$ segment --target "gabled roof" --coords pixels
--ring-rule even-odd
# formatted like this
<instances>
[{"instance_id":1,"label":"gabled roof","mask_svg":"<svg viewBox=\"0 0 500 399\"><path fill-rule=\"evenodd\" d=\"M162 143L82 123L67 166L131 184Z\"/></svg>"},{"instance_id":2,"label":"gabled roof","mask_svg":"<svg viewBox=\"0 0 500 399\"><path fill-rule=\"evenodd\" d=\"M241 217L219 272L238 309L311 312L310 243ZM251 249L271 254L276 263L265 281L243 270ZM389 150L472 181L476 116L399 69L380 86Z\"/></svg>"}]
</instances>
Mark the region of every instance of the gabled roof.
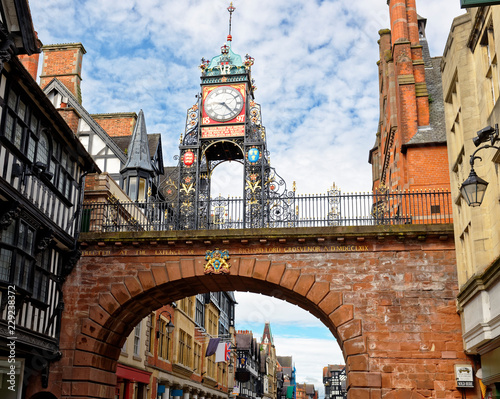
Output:
<instances>
[{"instance_id":1,"label":"gabled roof","mask_svg":"<svg viewBox=\"0 0 500 399\"><path fill-rule=\"evenodd\" d=\"M51 102L35 80L32 77L17 57L13 57L9 63L16 71L23 83L27 86L29 90L37 99L43 108L54 120L59 128L63 129L61 132L74 148L75 154L80 158L81 162L85 165L85 169L94 172L100 173L100 170L93 159L86 150L64 119Z\"/></svg>"},{"instance_id":2,"label":"gabled roof","mask_svg":"<svg viewBox=\"0 0 500 399\"><path fill-rule=\"evenodd\" d=\"M39 43L36 33L34 29L28 0L14 0L6 1L2 0L0 3L2 13L2 17L6 19L3 23L9 32L9 36L13 39L18 54L25 54L29 55L40 52ZM3 8L8 7L8 12Z\"/></svg>"},{"instance_id":3,"label":"gabled roof","mask_svg":"<svg viewBox=\"0 0 500 399\"><path fill-rule=\"evenodd\" d=\"M292 366L292 356L277 356L277 360L281 367L287 367L291 368Z\"/></svg>"},{"instance_id":4,"label":"gabled roof","mask_svg":"<svg viewBox=\"0 0 500 399\"><path fill-rule=\"evenodd\" d=\"M264 328L264 330L262 338L261 343L266 343L265 341L267 337L267 343L273 345L274 345L273 338L271 331L270 324L269 322L266 322Z\"/></svg>"},{"instance_id":5,"label":"gabled roof","mask_svg":"<svg viewBox=\"0 0 500 399\"><path fill-rule=\"evenodd\" d=\"M123 164L127 161L127 156L105 131L91 116L87 111L67 88L65 85L56 78L54 78L43 90L46 95L47 95L54 90L63 96L68 98L68 106L74 108L81 118L88 124L92 131L98 135L103 140L106 145Z\"/></svg>"},{"instance_id":6,"label":"gabled roof","mask_svg":"<svg viewBox=\"0 0 500 399\"><path fill-rule=\"evenodd\" d=\"M236 346L238 350L249 350L249 352L252 348L253 335L251 334L236 333Z\"/></svg>"}]
</instances>

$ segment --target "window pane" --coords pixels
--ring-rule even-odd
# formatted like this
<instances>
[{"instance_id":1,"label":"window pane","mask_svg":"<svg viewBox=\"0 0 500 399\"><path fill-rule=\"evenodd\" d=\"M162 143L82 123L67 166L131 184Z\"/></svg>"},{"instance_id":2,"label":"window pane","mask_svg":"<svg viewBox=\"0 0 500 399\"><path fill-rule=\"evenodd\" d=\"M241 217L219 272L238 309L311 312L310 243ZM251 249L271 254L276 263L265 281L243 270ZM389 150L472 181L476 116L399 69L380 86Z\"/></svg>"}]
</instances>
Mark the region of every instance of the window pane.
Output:
<instances>
[{"instance_id":1,"label":"window pane","mask_svg":"<svg viewBox=\"0 0 500 399\"><path fill-rule=\"evenodd\" d=\"M139 192L138 199L140 200L144 200L146 197L146 181L144 178L140 178L139 183Z\"/></svg>"},{"instance_id":2,"label":"window pane","mask_svg":"<svg viewBox=\"0 0 500 399\"><path fill-rule=\"evenodd\" d=\"M20 223L19 228L18 240L17 244L18 248L23 249L24 244L25 240L26 228L24 224L22 223Z\"/></svg>"},{"instance_id":3,"label":"window pane","mask_svg":"<svg viewBox=\"0 0 500 399\"><path fill-rule=\"evenodd\" d=\"M21 100L19 101L18 110L18 116L24 121L26 114L26 104Z\"/></svg>"},{"instance_id":4,"label":"window pane","mask_svg":"<svg viewBox=\"0 0 500 399\"><path fill-rule=\"evenodd\" d=\"M66 152L64 152L62 153L61 166L65 169L67 168L68 156Z\"/></svg>"},{"instance_id":5,"label":"window pane","mask_svg":"<svg viewBox=\"0 0 500 399\"><path fill-rule=\"evenodd\" d=\"M0 280L7 281L9 281L10 277L10 271L12 260L12 251L3 248L1 249L0 250Z\"/></svg>"},{"instance_id":6,"label":"window pane","mask_svg":"<svg viewBox=\"0 0 500 399\"><path fill-rule=\"evenodd\" d=\"M137 179L133 177L134 178L130 178L129 183L129 197L133 200L135 201L137 198Z\"/></svg>"},{"instance_id":7,"label":"window pane","mask_svg":"<svg viewBox=\"0 0 500 399\"><path fill-rule=\"evenodd\" d=\"M30 125L30 129L31 129L33 133L37 133L38 121L38 119L33 115L31 116Z\"/></svg>"},{"instance_id":8,"label":"window pane","mask_svg":"<svg viewBox=\"0 0 500 399\"><path fill-rule=\"evenodd\" d=\"M28 146L27 155L30 161L34 162L35 156L36 142L32 136L29 136L28 139Z\"/></svg>"},{"instance_id":9,"label":"window pane","mask_svg":"<svg viewBox=\"0 0 500 399\"><path fill-rule=\"evenodd\" d=\"M8 105L11 109L15 110L17 99L17 94L13 91L11 90L9 94Z\"/></svg>"},{"instance_id":10,"label":"window pane","mask_svg":"<svg viewBox=\"0 0 500 399\"><path fill-rule=\"evenodd\" d=\"M48 164L49 147L48 143L48 139L45 133L41 131L38 144L37 155L37 161L39 161L46 165Z\"/></svg>"},{"instance_id":11,"label":"window pane","mask_svg":"<svg viewBox=\"0 0 500 399\"><path fill-rule=\"evenodd\" d=\"M16 125L14 139L13 138L14 143L17 148L21 149L22 135L23 131L23 127L21 126L19 122Z\"/></svg>"},{"instance_id":12,"label":"window pane","mask_svg":"<svg viewBox=\"0 0 500 399\"><path fill-rule=\"evenodd\" d=\"M7 113L5 131L5 136L6 136L10 139L12 139L12 133L14 124L14 120L11 114L9 113Z\"/></svg>"},{"instance_id":13,"label":"window pane","mask_svg":"<svg viewBox=\"0 0 500 399\"><path fill-rule=\"evenodd\" d=\"M7 229L3 231L1 235L2 237L2 241L10 245L14 245L14 239L15 235L16 223L14 220L8 227Z\"/></svg>"},{"instance_id":14,"label":"window pane","mask_svg":"<svg viewBox=\"0 0 500 399\"><path fill-rule=\"evenodd\" d=\"M34 232L32 229L28 228L27 229L27 237L26 241L25 252L26 252L31 255L33 254L34 240Z\"/></svg>"}]
</instances>

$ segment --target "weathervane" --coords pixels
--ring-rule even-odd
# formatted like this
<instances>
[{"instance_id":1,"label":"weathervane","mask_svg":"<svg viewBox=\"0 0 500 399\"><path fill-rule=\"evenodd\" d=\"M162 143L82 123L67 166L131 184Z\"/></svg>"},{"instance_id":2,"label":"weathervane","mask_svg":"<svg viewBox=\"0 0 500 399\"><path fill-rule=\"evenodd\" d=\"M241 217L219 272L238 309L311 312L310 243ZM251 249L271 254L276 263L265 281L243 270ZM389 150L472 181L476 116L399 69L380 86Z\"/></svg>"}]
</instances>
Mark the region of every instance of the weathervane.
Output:
<instances>
[{"instance_id":1,"label":"weathervane","mask_svg":"<svg viewBox=\"0 0 500 399\"><path fill-rule=\"evenodd\" d=\"M232 1L227 9L228 10L230 14L229 25L229 30L228 41L230 37L231 39L231 32L232 18L232 14L235 10L235 6L234 8Z\"/></svg>"}]
</instances>

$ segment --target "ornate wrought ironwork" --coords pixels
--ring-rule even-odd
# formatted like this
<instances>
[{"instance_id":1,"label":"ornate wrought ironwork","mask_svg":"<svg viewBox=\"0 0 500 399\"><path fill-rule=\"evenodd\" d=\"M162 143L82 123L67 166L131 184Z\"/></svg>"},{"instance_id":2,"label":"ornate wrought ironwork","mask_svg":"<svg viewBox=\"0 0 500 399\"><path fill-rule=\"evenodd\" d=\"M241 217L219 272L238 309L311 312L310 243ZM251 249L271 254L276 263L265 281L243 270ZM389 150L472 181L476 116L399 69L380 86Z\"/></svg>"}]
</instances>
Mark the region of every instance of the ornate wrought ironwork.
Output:
<instances>
[{"instance_id":1,"label":"ornate wrought ironwork","mask_svg":"<svg viewBox=\"0 0 500 399\"><path fill-rule=\"evenodd\" d=\"M278 190L253 204L243 198L199 198L197 202L192 196L176 202L131 202L109 201L105 203L83 203L84 211L89 214L90 224L86 231L151 231L197 229L276 228L324 226L343 226L411 224L429 224L452 223L451 194L445 190L427 191L343 194L335 187L324 194L316 195L296 195L294 190L288 191L283 181ZM280 178L275 175L269 182L280 181ZM200 221L197 225L193 224L197 216Z\"/></svg>"}]
</instances>

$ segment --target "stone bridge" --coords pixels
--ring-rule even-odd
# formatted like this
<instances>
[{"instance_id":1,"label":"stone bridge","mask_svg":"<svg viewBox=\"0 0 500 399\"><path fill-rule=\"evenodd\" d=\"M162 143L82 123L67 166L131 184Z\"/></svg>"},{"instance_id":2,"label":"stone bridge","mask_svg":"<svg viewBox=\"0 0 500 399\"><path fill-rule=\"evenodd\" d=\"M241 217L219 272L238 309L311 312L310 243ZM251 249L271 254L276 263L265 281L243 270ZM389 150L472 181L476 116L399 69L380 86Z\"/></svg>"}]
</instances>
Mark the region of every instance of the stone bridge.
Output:
<instances>
[{"instance_id":1,"label":"stone bridge","mask_svg":"<svg viewBox=\"0 0 500 399\"><path fill-rule=\"evenodd\" d=\"M463 351L460 320L456 312L457 278L452 224L416 225L277 229L111 233L84 233L81 237L83 256L64 284L65 305L60 342L63 358L51 366L49 389L61 398L113 398L116 380L115 371L121 348L135 325L152 311L172 301L200 293L220 291L248 291L276 297L297 305L319 318L335 337L343 353L348 371L348 399L377 399L458 398L462 394L455 388L454 365L467 361ZM205 251L217 249L229 251L229 274L206 274Z\"/></svg>"}]
</instances>

